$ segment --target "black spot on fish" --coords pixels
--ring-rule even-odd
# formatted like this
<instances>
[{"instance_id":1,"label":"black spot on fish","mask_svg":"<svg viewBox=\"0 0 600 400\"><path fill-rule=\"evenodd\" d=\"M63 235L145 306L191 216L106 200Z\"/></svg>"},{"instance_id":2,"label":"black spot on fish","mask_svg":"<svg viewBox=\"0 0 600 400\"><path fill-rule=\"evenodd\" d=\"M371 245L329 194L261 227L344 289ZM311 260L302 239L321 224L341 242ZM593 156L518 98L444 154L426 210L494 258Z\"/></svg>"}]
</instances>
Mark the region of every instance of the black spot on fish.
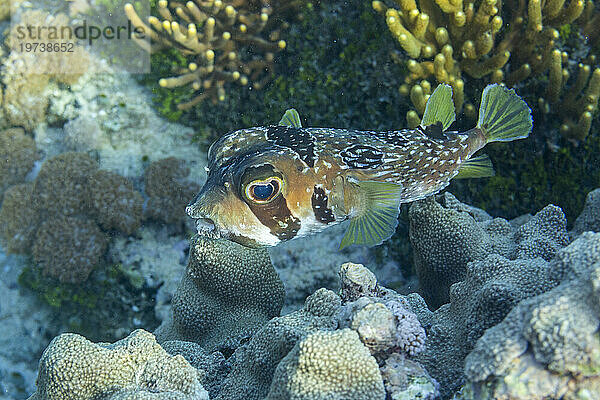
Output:
<instances>
[{"instance_id":1,"label":"black spot on fish","mask_svg":"<svg viewBox=\"0 0 600 400\"><path fill-rule=\"evenodd\" d=\"M375 147L360 144L362 145L355 145L345 148L340 154L345 164L354 169L370 169L379 167L382 163L383 153Z\"/></svg>"},{"instance_id":2,"label":"black spot on fish","mask_svg":"<svg viewBox=\"0 0 600 400\"><path fill-rule=\"evenodd\" d=\"M287 203L283 195L279 195L276 199L266 204L257 204L250 201L246 201L249 207L263 225L267 226L273 235L277 236L282 241L289 240L296 236L301 226L300 220L292 215L287 205Z\"/></svg>"},{"instance_id":3,"label":"black spot on fish","mask_svg":"<svg viewBox=\"0 0 600 400\"><path fill-rule=\"evenodd\" d=\"M285 147L290 149L297 153L303 162L304 161L310 168L314 167L315 158L314 147L314 138L309 132L303 129L286 126L272 126L267 128L267 140L279 146Z\"/></svg>"},{"instance_id":4,"label":"black spot on fish","mask_svg":"<svg viewBox=\"0 0 600 400\"><path fill-rule=\"evenodd\" d=\"M336 220L331 209L327 208L328 201L328 197L323 189L319 187L315 186L313 194L311 198L312 207L316 220L323 223L327 224Z\"/></svg>"},{"instance_id":5,"label":"black spot on fish","mask_svg":"<svg viewBox=\"0 0 600 400\"><path fill-rule=\"evenodd\" d=\"M447 138L442 129L442 123L438 121L434 124L429 125L424 128L423 133L429 138L438 140L445 139Z\"/></svg>"}]
</instances>

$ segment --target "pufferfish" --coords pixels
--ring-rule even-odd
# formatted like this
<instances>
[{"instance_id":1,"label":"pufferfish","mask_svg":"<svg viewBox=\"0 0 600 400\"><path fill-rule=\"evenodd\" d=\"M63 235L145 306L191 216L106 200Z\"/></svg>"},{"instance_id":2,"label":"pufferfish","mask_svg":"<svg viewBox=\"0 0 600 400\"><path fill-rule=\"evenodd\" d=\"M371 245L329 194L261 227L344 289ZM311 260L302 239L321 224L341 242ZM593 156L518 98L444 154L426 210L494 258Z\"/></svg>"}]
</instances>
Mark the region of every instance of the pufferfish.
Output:
<instances>
[{"instance_id":1,"label":"pufferfish","mask_svg":"<svg viewBox=\"0 0 600 400\"><path fill-rule=\"evenodd\" d=\"M526 138L532 130L531 110L515 92L499 85L488 85L483 92L476 126L466 132L448 131L455 118L451 87L444 84L437 87L428 100L421 123L417 128L391 131L362 131L328 128L302 128L297 111L288 109L278 125L243 129L228 133L211 145L208 154L208 178L200 192L185 210L195 220L199 235L225 238L249 247L273 246L292 239L307 236L349 219L349 224L339 248L354 244L373 246L386 240L395 232L400 204L422 199L441 191L455 177L484 177L494 175L489 157L473 155L488 143Z\"/></svg>"}]
</instances>

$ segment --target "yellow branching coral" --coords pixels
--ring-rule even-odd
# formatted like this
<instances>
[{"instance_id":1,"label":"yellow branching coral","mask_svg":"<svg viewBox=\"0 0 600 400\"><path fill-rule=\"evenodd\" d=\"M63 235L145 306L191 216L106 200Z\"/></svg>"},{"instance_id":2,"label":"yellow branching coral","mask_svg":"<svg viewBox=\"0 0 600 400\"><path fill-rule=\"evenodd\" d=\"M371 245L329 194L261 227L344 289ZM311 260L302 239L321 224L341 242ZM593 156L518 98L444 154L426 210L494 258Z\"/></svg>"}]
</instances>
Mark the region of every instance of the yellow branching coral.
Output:
<instances>
[{"instance_id":1,"label":"yellow branching coral","mask_svg":"<svg viewBox=\"0 0 600 400\"><path fill-rule=\"evenodd\" d=\"M274 54L286 47L286 42L281 39L281 30L287 26L279 16L294 8L298 1L256 0L210 0L176 1L159 0L157 4L160 17L150 16L146 24L138 15L131 4L125 4L125 13L134 26L142 29L149 34L152 43L139 42L142 47L151 52L171 47L175 48L188 58L189 62L186 68L176 72L176 76L160 79L159 86L170 88L191 85L198 94L188 102L177 105L181 109L187 109L210 97L214 101L221 101L225 99L225 85L232 81L244 86L250 84L256 89L260 89L272 78Z\"/></svg>"},{"instance_id":2,"label":"yellow branching coral","mask_svg":"<svg viewBox=\"0 0 600 400\"><path fill-rule=\"evenodd\" d=\"M593 114L596 110L600 91L596 77L600 72L592 72L592 67L596 62L595 56L589 56L579 67L579 71L567 95L563 95L569 76L567 64L571 61L568 54L558 49L559 28L571 24L578 29L591 45L599 35L600 14L591 0L505 0L395 0L397 8L388 8L383 1L372 1L373 8L378 12L385 15L387 24L394 37L410 58L406 63L408 74L399 91L409 96L416 110L408 112L407 121L412 126L418 124L429 95L438 83L449 83L453 89L455 106L459 112L463 107L466 115L475 116L476 111L473 105L465 102L464 76L488 83L504 83L509 86L514 86L530 77L547 75L546 93L540 99L541 110L549 110L549 104L560 104L564 122L560 132L569 137L581 139L587 135ZM579 119L571 120L574 111Z\"/></svg>"}]
</instances>

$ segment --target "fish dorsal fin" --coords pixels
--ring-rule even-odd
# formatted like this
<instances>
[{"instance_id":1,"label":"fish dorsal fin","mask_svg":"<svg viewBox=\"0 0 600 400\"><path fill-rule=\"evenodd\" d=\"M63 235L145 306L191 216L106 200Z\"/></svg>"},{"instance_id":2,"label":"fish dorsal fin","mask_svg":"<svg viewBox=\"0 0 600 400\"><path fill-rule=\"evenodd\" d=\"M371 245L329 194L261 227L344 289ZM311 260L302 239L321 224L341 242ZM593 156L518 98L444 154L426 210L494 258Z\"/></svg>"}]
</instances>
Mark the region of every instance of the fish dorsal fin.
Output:
<instances>
[{"instance_id":1,"label":"fish dorsal fin","mask_svg":"<svg viewBox=\"0 0 600 400\"><path fill-rule=\"evenodd\" d=\"M300 118L298 113L294 108L286 110L286 111L279 122L278 125L283 126L288 126L296 128L301 128L302 126Z\"/></svg>"},{"instance_id":2,"label":"fish dorsal fin","mask_svg":"<svg viewBox=\"0 0 600 400\"><path fill-rule=\"evenodd\" d=\"M487 155L480 155L467 160L463 162L459 169L459 173L455 177L455 179L476 178L481 178L494 176L495 174L492 163L490 159Z\"/></svg>"},{"instance_id":3,"label":"fish dorsal fin","mask_svg":"<svg viewBox=\"0 0 600 400\"><path fill-rule=\"evenodd\" d=\"M424 128L441 121L442 131L446 131L455 119L455 113L454 104L452 98L452 87L446 84L440 84L437 87L428 99L420 126Z\"/></svg>"},{"instance_id":4,"label":"fish dorsal fin","mask_svg":"<svg viewBox=\"0 0 600 400\"><path fill-rule=\"evenodd\" d=\"M349 226L340 244L340 249L352 244L357 244L370 246L374 246L380 244L394 234L398 221L397 220L401 201L402 185L394 183L371 181L358 182L359 190L365 194L366 203L362 212L351 219Z\"/></svg>"}]
</instances>

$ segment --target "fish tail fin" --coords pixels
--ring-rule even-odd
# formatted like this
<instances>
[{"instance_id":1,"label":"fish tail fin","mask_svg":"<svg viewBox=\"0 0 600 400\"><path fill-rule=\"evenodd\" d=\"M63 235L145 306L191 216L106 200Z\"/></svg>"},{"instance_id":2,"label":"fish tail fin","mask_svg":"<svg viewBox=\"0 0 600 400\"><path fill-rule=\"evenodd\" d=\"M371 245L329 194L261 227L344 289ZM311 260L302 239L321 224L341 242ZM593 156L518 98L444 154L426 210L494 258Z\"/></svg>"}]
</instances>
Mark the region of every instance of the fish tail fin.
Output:
<instances>
[{"instance_id":1,"label":"fish tail fin","mask_svg":"<svg viewBox=\"0 0 600 400\"><path fill-rule=\"evenodd\" d=\"M477 127L482 131L487 142L510 141L528 137L533 125L531 110L524 100L519 97L513 89L509 89L504 86L494 84L486 86L483 92L479 112Z\"/></svg>"},{"instance_id":2,"label":"fish tail fin","mask_svg":"<svg viewBox=\"0 0 600 400\"><path fill-rule=\"evenodd\" d=\"M370 246L374 246L380 244L391 237L395 232L401 200L402 185L393 183L370 181L358 182L359 189L364 192L366 196L366 202L363 213L352 218L340 245L340 249L352 244L356 244Z\"/></svg>"}]
</instances>

